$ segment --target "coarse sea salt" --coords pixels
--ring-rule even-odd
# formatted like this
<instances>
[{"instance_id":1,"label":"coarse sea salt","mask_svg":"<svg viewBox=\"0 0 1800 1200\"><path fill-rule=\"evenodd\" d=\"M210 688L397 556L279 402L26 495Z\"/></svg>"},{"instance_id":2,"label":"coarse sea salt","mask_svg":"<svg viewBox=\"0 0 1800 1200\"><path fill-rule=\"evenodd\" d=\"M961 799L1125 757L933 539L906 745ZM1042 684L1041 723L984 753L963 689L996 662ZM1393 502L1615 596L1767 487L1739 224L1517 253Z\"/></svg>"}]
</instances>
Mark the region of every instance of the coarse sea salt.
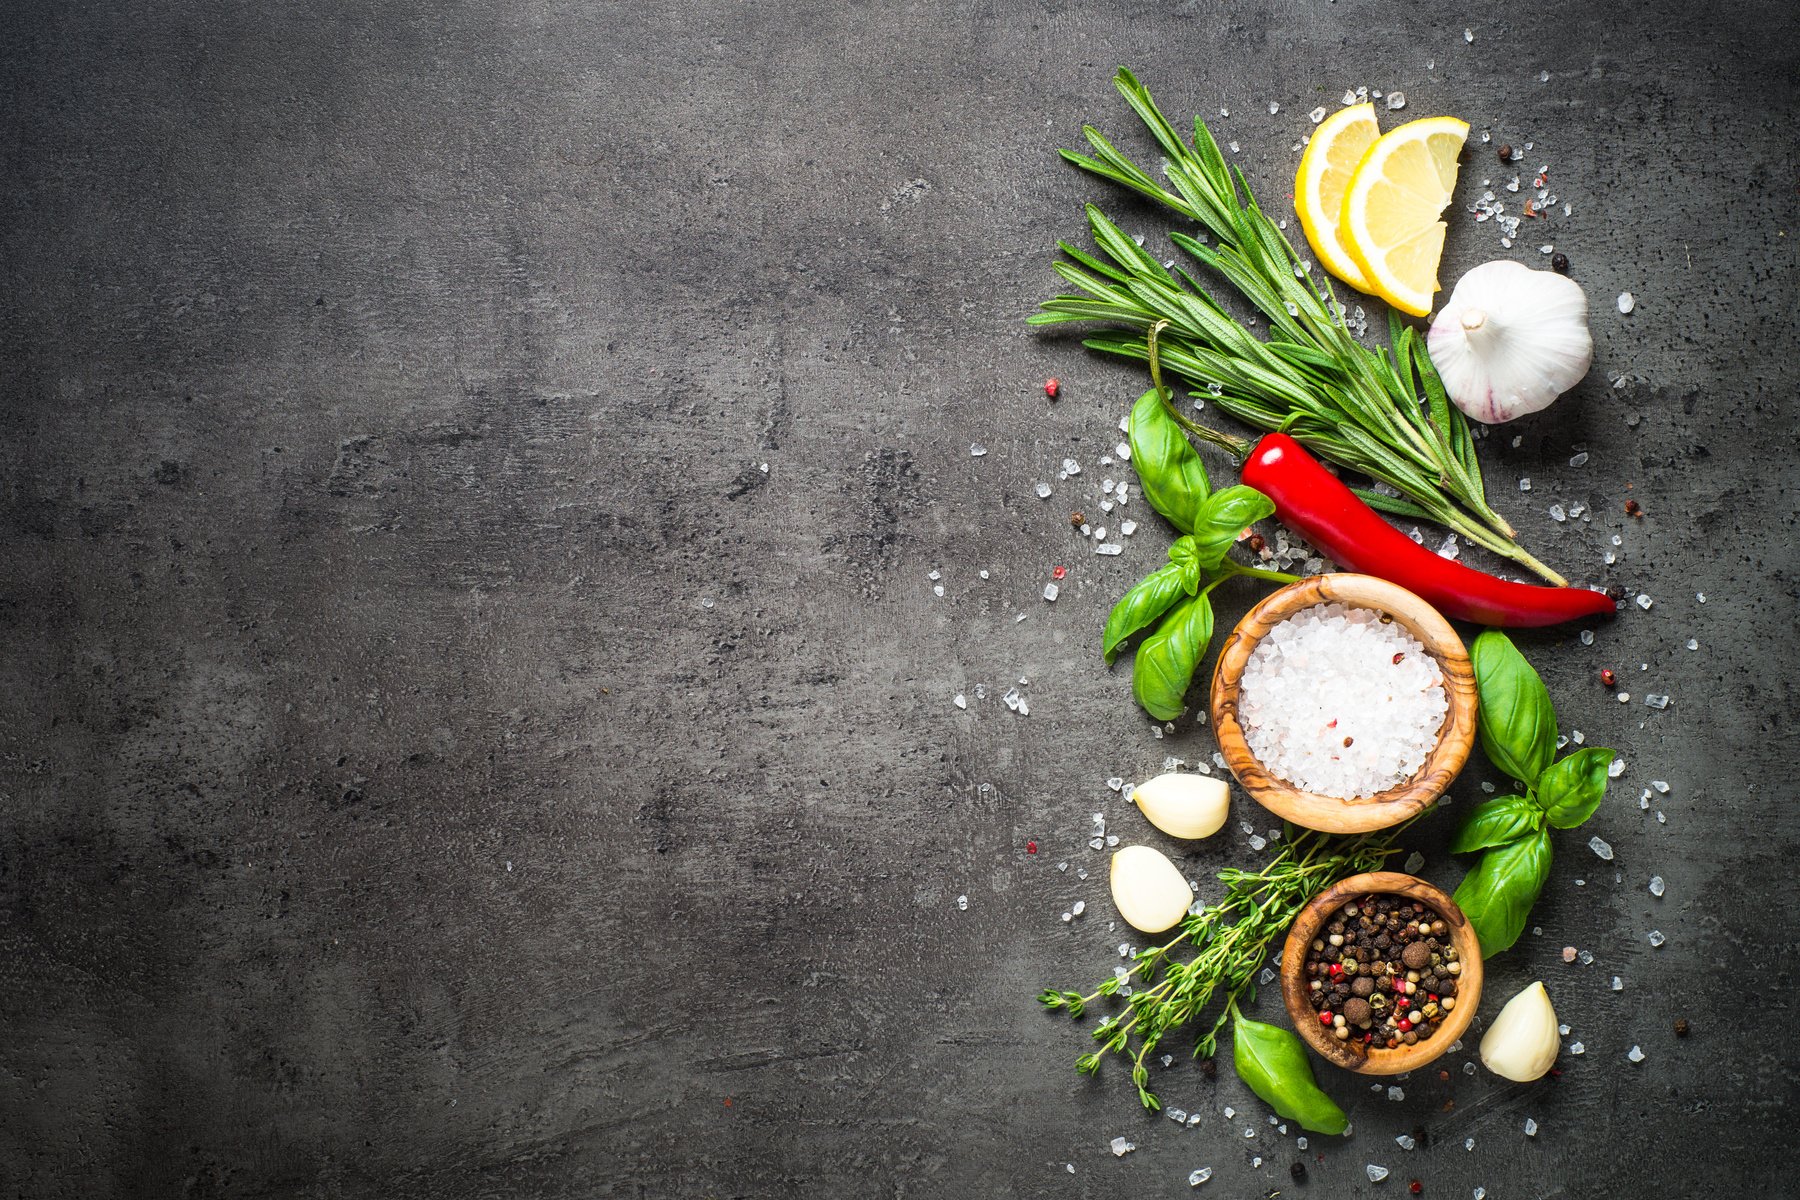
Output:
<instances>
[{"instance_id":1,"label":"coarse sea salt","mask_svg":"<svg viewBox=\"0 0 1800 1200\"><path fill-rule=\"evenodd\" d=\"M1250 655L1241 680L1239 714L1249 748L1264 766L1289 783L1323 794L1347 798L1370 795L1395 786L1417 772L1434 746L1448 706L1442 675L1435 660L1405 627L1373 610L1334 603L1307 608L1275 626Z\"/></svg>"}]
</instances>

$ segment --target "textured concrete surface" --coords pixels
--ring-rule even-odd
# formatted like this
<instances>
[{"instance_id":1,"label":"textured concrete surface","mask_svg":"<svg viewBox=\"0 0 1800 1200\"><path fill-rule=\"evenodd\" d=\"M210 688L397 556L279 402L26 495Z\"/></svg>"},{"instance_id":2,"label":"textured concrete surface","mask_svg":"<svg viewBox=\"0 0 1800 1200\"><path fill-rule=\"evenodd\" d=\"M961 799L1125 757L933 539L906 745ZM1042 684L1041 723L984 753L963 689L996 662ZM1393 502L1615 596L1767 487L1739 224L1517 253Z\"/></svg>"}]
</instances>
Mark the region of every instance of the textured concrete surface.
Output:
<instances>
[{"instance_id":1,"label":"textured concrete surface","mask_svg":"<svg viewBox=\"0 0 1800 1200\"><path fill-rule=\"evenodd\" d=\"M1208 1195L1445 1196L1791 1195L1793 930L1794 503L1796 24L1791 5L1611 4L1436 9L1392 2L925 5L147 3L14 6L0 50L3 403L0 454L0 1187L12 1197L1177 1196L1209 1164ZM1167 543L1151 516L1119 559L1094 558L1066 529L1067 509L1096 504L1112 427L1141 378L1021 326L1089 198L1153 237L1168 224L1055 161L1091 119L1147 155L1108 81L1132 63L1175 115L1208 112L1271 207L1281 207L1308 109L1357 84L1406 90L1409 116L1451 111L1533 150L1575 212L1548 225L1595 303L1596 371L1574 397L1483 447L1498 501L1548 559L1655 597L1580 646L1571 630L1528 638L1565 721L1631 763L1592 828L1617 849L1610 865L1565 835L1530 938L1490 968L1494 999L1542 976L1586 1053L1537 1086L1422 1074L1396 1103L1321 1067L1357 1132L1298 1152L1226 1069L1212 1082L1184 1057L1156 1076L1167 1102L1206 1114L1192 1132L1141 1114L1120 1070L1077 1079L1078 1031L1035 1010L1037 988L1101 979L1118 959L1087 814L1154 841L1102 784L1212 751L1204 727L1157 741L1095 649L1105 606ZM1499 251L1466 213L1453 220L1445 279ZM1234 834L1182 859L1196 878L1257 856ZM1453 885L1445 816L1420 829L1426 876ZM1070 453L1088 468L1044 503L1030 489ZM1551 500L1591 504L1591 523L1552 524ZM1635 699L1620 705L1595 680L1610 663ZM1055 563L1071 569L1054 607L1037 597ZM1461 191L1499 172L1473 151ZM1022 676L1029 717L997 701ZM1392 1139L1421 1125L1431 1145L1406 1153Z\"/></svg>"}]
</instances>

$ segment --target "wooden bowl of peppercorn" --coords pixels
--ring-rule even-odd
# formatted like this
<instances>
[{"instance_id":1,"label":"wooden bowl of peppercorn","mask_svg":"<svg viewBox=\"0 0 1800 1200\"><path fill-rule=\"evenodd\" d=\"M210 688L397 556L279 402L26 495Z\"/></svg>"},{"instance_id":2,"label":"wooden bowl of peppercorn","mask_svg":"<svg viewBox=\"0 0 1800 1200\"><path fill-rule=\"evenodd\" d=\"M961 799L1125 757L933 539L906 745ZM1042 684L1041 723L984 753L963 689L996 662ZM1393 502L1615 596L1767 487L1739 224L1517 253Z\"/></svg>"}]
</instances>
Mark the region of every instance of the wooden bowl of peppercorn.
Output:
<instances>
[{"instance_id":1,"label":"wooden bowl of peppercorn","mask_svg":"<svg viewBox=\"0 0 1800 1200\"><path fill-rule=\"evenodd\" d=\"M1344 1069L1371 1075L1394 1075L1417 1069L1440 1057L1467 1029L1478 1007L1483 976L1481 952L1475 932L1449 894L1413 875L1374 871L1340 880L1312 899L1299 914L1285 941L1280 965L1283 999L1299 1034L1319 1054Z\"/></svg>"},{"instance_id":2,"label":"wooden bowl of peppercorn","mask_svg":"<svg viewBox=\"0 0 1800 1200\"><path fill-rule=\"evenodd\" d=\"M1219 749L1236 780L1257 803L1284 819L1307 828L1337 834L1356 834L1391 827L1426 810L1442 795L1468 760L1477 731L1477 696L1472 664L1463 642L1443 615L1411 591L1376 577L1352 573L1329 573L1299 580L1268 595L1239 621L1220 649L1210 690L1210 712ZM1433 747L1412 777L1376 794L1348 798L1321 794L1291 784L1264 765L1250 747L1239 716L1242 676L1257 645L1281 623L1309 608L1333 603L1376 611L1384 622L1395 621L1415 638L1436 662L1448 704Z\"/></svg>"}]
</instances>

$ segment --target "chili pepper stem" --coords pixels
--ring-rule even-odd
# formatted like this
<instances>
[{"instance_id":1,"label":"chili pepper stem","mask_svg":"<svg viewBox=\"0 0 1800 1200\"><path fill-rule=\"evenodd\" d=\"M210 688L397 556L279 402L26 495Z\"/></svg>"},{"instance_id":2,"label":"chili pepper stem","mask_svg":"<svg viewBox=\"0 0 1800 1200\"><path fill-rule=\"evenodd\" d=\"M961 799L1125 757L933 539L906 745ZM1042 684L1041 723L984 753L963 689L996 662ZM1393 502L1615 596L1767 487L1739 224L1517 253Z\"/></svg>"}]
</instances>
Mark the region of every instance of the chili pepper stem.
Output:
<instances>
[{"instance_id":1,"label":"chili pepper stem","mask_svg":"<svg viewBox=\"0 0 1800 1200\"><path fill-rule=\"evenodd\" d=\"M1258 568L1242 566L1229 560L1221 561L1220 569L1232 574L1277 583L1298 583L1301 577L1288 573Z\"/></svg>"}]
</instances>

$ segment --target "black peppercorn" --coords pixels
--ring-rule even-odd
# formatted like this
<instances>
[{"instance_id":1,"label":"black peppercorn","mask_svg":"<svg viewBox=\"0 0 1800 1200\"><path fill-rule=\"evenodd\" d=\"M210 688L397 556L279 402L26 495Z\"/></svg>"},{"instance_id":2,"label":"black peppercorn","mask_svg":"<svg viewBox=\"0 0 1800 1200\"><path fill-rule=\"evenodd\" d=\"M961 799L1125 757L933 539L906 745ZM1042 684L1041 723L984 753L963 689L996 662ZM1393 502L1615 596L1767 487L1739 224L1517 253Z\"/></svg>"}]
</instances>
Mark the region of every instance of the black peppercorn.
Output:
<instances>
[{"instance_id":1,"label":"black peppercorn","mask_svg":"<svg viewBox=\"0 0 1800 1200\"><path fill-rule=\"evenodd\" d=\"M1513 151L1510 144L1502 143L1497 149L1497 155L1500 162L1508 162L1512 159Z\"/></svg>"},{"instance_id":2,"label":"black peppercorn","mask_svg":"<svg viewBox=\"0 0 1800 1200\"><path fill-rule=\"evenodd\" d=\"M1217 1069L1215 1060L1211 1058L1206 1058L1201 1061L1201 1072L1204 1077L1210 1080L1216 1077Z\"/></svg>"},{"instance_id":3,"label":"black peppercorn","mask_svg":"<svg viewBox=\"0 0 1800 1200\"><path fill-rule=\"evenodd\" d=\"M1290 1170L1290 1174L1293 1180L1297 1183L1304 1183L1307 1178L1307 1171L1304 1163L1297 1161L1292 1164Z\"/></svg>"},{"instance_id":4,"label":"black peppercorn","mask_svg":"<svg viewBox=\"0 0 1800 1200\"><path fill-rule=\"evenodd\" d=\"M1674 1023L1674 1032L1676 1036L1685 1038L1689 1035L1690 1029L1689 1022L1685 1019L1677 1019Z\"/></svg>"},{"instance_id":5,"label":"black peppercorn","mask_svg":"<svg viewBox=\"0 0 1800 1200\"><path fill-rule=\"evenodd\" d=\"M1569 271L1569 261L1565 253L1557 252L1552 255L1551 266L1555 272L1566 275Z\"/></svg>"}]
</instances>

